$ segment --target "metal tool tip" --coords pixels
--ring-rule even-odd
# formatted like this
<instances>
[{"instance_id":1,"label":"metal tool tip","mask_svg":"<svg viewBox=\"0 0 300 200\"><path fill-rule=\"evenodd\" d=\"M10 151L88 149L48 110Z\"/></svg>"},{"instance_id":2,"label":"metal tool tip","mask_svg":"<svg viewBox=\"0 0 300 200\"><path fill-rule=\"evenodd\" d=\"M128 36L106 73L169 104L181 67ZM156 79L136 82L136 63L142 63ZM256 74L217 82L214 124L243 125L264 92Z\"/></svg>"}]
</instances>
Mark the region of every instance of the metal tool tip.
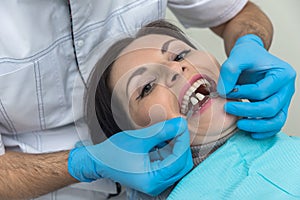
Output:
<instances>
[{"instance_id":1,"label":"metal tool tip","mask_svg":"<svg viewBox=\"0 0 300 200\"><path fill-rule=\"evenodd\" d=\"M216 90L216 92L210 92L209 97L212 98L216 98L220 95L219 94Z\"/></svg>"}]
</instances>

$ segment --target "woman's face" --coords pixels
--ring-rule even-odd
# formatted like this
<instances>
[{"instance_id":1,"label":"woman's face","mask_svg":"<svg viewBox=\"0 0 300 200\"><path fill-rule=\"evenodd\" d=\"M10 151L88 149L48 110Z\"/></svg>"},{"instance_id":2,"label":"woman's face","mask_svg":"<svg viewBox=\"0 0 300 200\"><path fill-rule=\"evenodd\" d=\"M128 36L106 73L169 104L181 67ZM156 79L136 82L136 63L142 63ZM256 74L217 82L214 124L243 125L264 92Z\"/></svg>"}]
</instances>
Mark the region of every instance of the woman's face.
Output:
<instances>
[{"instance_id":1,"label":"woman's face","mask_svg":"<svg viewBox=\"0 0 300 200\"><path fill-rule=\"evenodd\" d=\"M229 115L224 112L224 105L228 100L219 97L213 99L208 96L210 92L216 91L216 85L219 74L219 65L213 56L203 51L196 50L189 46L184 42L169 36L152 34L137 39L124 49L113 65L109 81L109 85L113 92L112 97L118 99L135 128L145 127L164 120L180 116L184 117L188 116L188 123L192 145L214 141L224 134L232 131L235 127L236 117Z\"/></svg>"}]
</instances>

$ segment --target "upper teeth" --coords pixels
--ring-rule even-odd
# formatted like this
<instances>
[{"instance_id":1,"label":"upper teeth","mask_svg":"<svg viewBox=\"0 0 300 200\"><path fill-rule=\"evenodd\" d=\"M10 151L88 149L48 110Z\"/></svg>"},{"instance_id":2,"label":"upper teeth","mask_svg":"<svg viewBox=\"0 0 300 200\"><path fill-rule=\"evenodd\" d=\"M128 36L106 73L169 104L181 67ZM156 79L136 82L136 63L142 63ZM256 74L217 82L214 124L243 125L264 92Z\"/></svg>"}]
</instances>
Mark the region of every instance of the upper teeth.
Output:
<instances>
[{"instance_id":1,"label":"upper teeth","mask_svg":"<svg viewBox=\"0 0 300 200\"><path fill-rule=\"evenodd\" d=\"M195 105L204 99L205 96L204 95L200 93L196 93L195 96L192 96L200 85L206 84L208 88L209 86L210 88L210 83L205 79L200 79L193 83L193 84L187 91L184 96L183 99L181 106L181 113L183 113L184 114L188 112L189 106L188 106L190 101L194 107L194 105Z\"/></svg>"}]
</instances>

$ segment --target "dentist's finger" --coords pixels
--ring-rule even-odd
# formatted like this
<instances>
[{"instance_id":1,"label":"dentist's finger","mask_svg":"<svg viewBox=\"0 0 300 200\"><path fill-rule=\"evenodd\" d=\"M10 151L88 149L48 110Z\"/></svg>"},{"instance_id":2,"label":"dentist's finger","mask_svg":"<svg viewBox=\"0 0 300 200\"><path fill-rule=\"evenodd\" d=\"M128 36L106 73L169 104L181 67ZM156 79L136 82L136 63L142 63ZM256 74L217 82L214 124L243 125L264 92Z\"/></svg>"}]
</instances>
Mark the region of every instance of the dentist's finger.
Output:
<instances>
[{"instance_id":1,"label":"dentist's finger","mask_svg":"<svg viewBox=\"0 0 300 200\"><path fill-rule=\"evenodd\" d=\"M133 137L136 137L137 140L140 140L140 145L141 143L145 152L149 152L152 148L158 145L163 142L171 140L177 137L181 138L180 137L187 129L187 124L186 120L181 117L176 117L178 118L175 118L158 123L146 128L138 130L130 131L126 131L126 135L127 134ZM185 135L184 138L186 137Z\"/></svg>"},{"instance_id":2,"label":"dentist's finger","mask_svg":"<svg viewBox=\"0 0 300 200\"><path fill-rule=\"evenodd\" d=\"M220 70L220 74L217 85L217 89L218 93L222 96L226 96L226 94L230 93L234 88L242 71L241 70L236 64L232 63L230 57L223 63L223 64Z\"/></svg>"},{"instance_id":3,"label":"dentist's finger","mask_svg":"<svg viewBox=\"0 0 300 200\"><path fill-rule=\"evenodd\" d=\"M255 139L264 139L269 138L273 136L279 132L280 130L276 131L267 132L259 133L251 133L251 137Z\"/></svg>"},{"instance_id":4,"label":"dentist's finger","mask_svg":"<svg viewBox=\"0 0 300 200\"><path fill-rule=\"evenodd\" d=\"M251 102L230 102L226 103L225 107L225 111L233 115L244 117L253 117L260 118L258 117L265 118L274 117L281 110L285 107L288 101L288 105L289 104L293 93L289 92L286 91L291 89L290 87L286 87L282 89L279 92L268 98L263 101Z\"/></svg>"},{"instance_id":5,"label":"dentist's finger","mask_svg":"<svg viewBox=\"0 0 300 200\"><path fill-rule=\"evenodd\" d=\"M280 131L281 127L282 127L286 120L287 115L286 115L285 111L281 110L275 117L271 118L262 118L256 119L252 118L248 119L240 119L237 123L238 128L245 131L253 133L276 132Z\"/></svg>"},{"instance_id":6,"label":"dentist's finger","mask_svg":"<svg viewBox=\"0 0 300 200\"><path fill-rule=\"evenodd\" d=\"M190 150L187 150L184 154L171 165L164 167L165 165L165 161L168 163L170 162L165 160L164 161L158 161L152 165L157 165L154 167L162 169L154 173L159 173L163 178L164 176L164 180L160 183L161 187L156 187L160 189L158 189L151 192L150 194L155 195L157 195L162 192L161 188L167 188L167 187L172 185L177 181L179 180L191 170L193 166L192 156Z\"/></svg>"},{"instance_id":7,"label":"dentist's finger","mask_svg":"<svg viewBox=\"0 0 300 200\"><path fill-rule=\"evenodd\" d=\"M257 83L250 84L240 85L235 86L235 92L231 92L225 96L228 98L245 98L251 100L262 100L267 98L279 91L280 91L284 90L281 88L288 88L286 78L282 77L279 77L278 74L274 74L266 76L263 80L258 81ZM283 96L286 93L282 93Z\"/></svg>"}]
</instances>

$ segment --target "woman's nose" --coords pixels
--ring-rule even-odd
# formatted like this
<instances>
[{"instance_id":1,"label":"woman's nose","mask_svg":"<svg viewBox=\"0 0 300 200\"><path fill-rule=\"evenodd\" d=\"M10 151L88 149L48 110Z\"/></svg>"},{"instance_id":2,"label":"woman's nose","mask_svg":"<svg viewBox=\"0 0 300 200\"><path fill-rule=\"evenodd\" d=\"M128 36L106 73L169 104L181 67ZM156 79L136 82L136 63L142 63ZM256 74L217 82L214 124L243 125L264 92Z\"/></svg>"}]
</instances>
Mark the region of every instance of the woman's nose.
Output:
<instances>
[{"instance_id":1,"label":"woman's nose","mask_svg":"<svg viewBox=\"0 0 300 200\"><path fill-rule=\"evenodd\" d=\"M178 72L179 73L183 73L181 72L185 71L186 67L186 62L184 61L171 61L168 63L168 67L174 71Z\"/></svg>"},{"instance_id":2,"label":"woman's nose","mask_svg":"<svg viewBox=\"0 0 300 200\"><path fill-rule=\"evenodd\" d=\"M168 75L167 82L168 87L172 87L181 76L183 76L184 71L185 73L186 68L184 64L184 62L170 61L172 62L168 63L168 68L170 71Z\"/></svg>"}]
</instances>

